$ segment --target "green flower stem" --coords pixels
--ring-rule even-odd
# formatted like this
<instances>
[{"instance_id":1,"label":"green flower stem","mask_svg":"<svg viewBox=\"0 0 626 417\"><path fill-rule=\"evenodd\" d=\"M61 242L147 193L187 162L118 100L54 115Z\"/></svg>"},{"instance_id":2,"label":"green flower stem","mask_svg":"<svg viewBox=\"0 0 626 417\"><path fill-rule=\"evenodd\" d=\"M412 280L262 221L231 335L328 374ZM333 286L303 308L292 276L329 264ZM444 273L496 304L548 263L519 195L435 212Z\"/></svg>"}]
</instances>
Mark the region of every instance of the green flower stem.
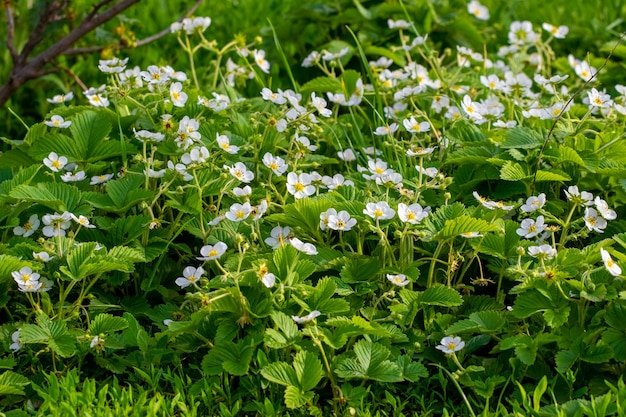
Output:
<instances>
[{"instance_id":1,"label":"green flower stem","mask_svg":"<svg viewBox=\"0 0 626 417\"><path fill-rule=\"evenodd\" d=\"M475 417L477 417L476 416L467 397L459 384L457 380L452 373L442 366L438 364L434 364L446 373L457 389L462 397L469 411L470 415L470 416Z\"/></svg>"},{"instance_id":2,"label":"green flower stem","mask_svg":"<svg viewBox=\"0 0 626 417\"><path fill-rule=\"evenodd\" d=\"M577 207L578 206L574 204L570 210L567 217L565 221L562 225L563 228L559 242L559 247L563 247L566 241L567 234L570 223L573 215Z\"/></svg>"},{"instance_id":3,"label":"green flower stem","mask_svg":"<svg viewBox=\"0 0 626 417\"><path fill-rule=\"evenodd\" d=\"M314 324L315 334L311 333L312 338L314 343L319 349L321 353L327 372L328 377L330 381L333 392L333 405L336 416L337 414L337 402L343 403L345 400L341 389L336 383L334 379L332 369L329 362L323 345L321 341L318 336L320 335L319 330L316 324Z\"/></svg>"},{"instance_id":4,"label":"green flower stem","mask_svg":"<svg viewBox=\"0 0 626 417\"><path fill-rule=\"evenodd\" d=\"M438 259L440 254L443 249L443 248L447 241L442 241L440 242L439 242L431 260L428 277L427 278L427 288L431 288L433 285L434 276L435 272L435 263L440 259Z\"/></svg>"}]
</instances>

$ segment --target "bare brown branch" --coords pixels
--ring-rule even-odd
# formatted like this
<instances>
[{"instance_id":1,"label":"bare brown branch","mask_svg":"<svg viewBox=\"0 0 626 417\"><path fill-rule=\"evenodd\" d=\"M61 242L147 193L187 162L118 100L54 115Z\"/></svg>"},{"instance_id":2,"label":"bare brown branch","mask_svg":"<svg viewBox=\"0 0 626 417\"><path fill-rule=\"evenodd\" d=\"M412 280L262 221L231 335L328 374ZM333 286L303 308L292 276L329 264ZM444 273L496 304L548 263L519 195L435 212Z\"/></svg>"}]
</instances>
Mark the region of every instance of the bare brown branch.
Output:
<instances>
[{"instance_id":1,"label":"bare brown branch","mask_svg":"<svg viewBox=\"0 0 626 417\"><path fill-rule=\"evenodd\" d=\"M143 46L161 38L167 35L171 32L169 27L157 33L146 38L139 40L132 45L121 45L121 44L112 46L108 45L104 46L105 45L69 49L62 54L66 55L75 55L95 52L99 52L105 49L110 48L116 50L120 50ZM182 22L182 20L191 16L204 0L196 0L195 4L186 12L184 16L179 19L178 22Z\"/></svg>"},{"instance_id":2,"label":"bare brown branch","mask_svg":"<svg viewBox=\"0 0 626 417\"><path fill-rule=\"evenodd\" d=\"M16 51L14 43L15 25L13 13L12 9L10 4L8 4L4 7L6 7L7 22L7 46L11 56L13 64L15 65L17 61L18 57L17 51Z\"/></svg>"},{"instance_id":3,"label":"bare brown branch","mask_svg":"<svg viewBox=\"0 0 626 417\"><path fill-rule=\"evenodd\" d=\"M66 0L61 3L56 1L47 3L44 13L24 48L19 55L17 64L13 68L8 82L0 88L0 108L4 105L15 91L26 82L39 76L44 66L60 55L88 33L116 16L141 0L122 0L101 13L92 15L90 19L82 21L80 25L64 37L31 60L27 61L30 53L41 40L45 27L59 15L55 12L46 16L46 11L54 12L57 5L66 5ZM104 0L97 5L98 9L111 2L113 0Z\"/></svg>"}]
</instances>

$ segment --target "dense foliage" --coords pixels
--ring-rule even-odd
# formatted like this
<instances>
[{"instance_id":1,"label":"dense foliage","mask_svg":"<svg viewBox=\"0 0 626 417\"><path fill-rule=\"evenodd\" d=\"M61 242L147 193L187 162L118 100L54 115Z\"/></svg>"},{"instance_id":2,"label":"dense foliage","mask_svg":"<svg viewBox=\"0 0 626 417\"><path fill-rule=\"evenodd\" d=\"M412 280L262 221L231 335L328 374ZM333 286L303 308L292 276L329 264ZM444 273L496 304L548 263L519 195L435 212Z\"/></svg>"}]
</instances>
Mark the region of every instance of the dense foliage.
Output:
<instances>
[{"instance_id":1,"label":"dense foliage","mask_svg":"<svg viewBox=\"0 0 626 417\"><path fill-rule=\"evenodd\" d=\"M34 112L49 109L39 121L10 116L28 129L22 137L2 137L6 147L0 157L0 300L1 312L0 406L8 415L346 415L623 416L626 392L622 377L626 359L626 288L621 267L626 260L626 146L623 139L626 98L617 36L609 32L597 38L595 56L563 46L590 28L569 25L556 11L552 21L528 21L509 14L503 5L457 2L352 2L258 5L270 18L257 36L224 37L227 15L196 16L172 24L163 43L172 54L120 50L102 59L79 58L88 84L82 93L60 74L40 81L64 88L42 91ZM285 37L296 22L302 24L301 39ZM300 18L274 21L279 10ZM586 16L582 5L568 12ZM13 100L28 107L19 93Z\"/></svg>"}]
</instances>

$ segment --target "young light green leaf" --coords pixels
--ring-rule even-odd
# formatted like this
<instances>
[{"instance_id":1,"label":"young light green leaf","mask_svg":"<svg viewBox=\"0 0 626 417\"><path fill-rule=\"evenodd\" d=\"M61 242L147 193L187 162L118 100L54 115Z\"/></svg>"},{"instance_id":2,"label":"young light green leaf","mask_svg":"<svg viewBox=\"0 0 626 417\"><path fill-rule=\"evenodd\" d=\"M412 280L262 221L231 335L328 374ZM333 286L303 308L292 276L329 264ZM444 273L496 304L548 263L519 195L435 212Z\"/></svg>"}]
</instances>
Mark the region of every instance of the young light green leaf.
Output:
<instances>
[{"instance_id":1,"label":"young light green leaf","mask_svg":"<svg viewBox=\"0 0 626 417\"><path fill-rule=\"evenodd\" d=\"M344 355L339 361L336 371L337 375L343 378L350 379L354 378L384 382L398 382L402 380L402 372L397 364L387 359L390 354L389 350L381 344L363 340L358 342L354 346L354 357Z\"/></svg>"},{"instance_id":2,"label":"young light green leaf","mask_svg":"<svg viewBox=\"0 0 626 417\"><path fill-rule=\"evenodd\" d=\"M419 305L433 305L445 307L452 307L461 305L463 303L463 299L457 290L441 285L429 288L417 296L416 303Z\"/></svg>"},{"instance_id":3,"label":"young light green leaf","mask_svg":"<svg viewBox=\"0 0 626 417\"><path fill-rule=\"evenodd\" d=\"M315 355L310 352L302 350L296 354L293 364L299 383L299 388L303 391L309 391L316 387L323 375L323 370L321 362Z\"/></svg>"}]
</instances>

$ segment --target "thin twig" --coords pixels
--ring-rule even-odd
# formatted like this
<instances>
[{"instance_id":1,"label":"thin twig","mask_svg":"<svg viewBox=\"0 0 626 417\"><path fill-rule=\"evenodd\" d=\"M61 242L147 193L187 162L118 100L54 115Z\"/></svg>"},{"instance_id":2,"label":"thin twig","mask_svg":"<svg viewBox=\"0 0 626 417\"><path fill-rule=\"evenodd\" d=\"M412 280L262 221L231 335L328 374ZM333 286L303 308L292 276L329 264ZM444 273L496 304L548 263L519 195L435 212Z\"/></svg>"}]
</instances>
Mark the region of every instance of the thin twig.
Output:
<instances>
[{"instance_id":1,"label":"thin twig","mask_svg":"<svg viewBox=\"0 0 626 417\"><path fill-rule=\"evenodd\" d=\"M11 56L14 66L17 62L18 54L15 48L14 41L15 25L13 13L10 3L6 5L7 25L7 46Z\"/></svg>"},{"instance_id":2,"label":"thin twig","mask_svg":"<svg viewBox=\"0 0 626 417\"><path fill-rule=\"evenodd\" d=\"M62 55L74 55L98 52L108 48L115 50L120 50L133 48L142 46L159 39L171 33L170 26L161 31L146 38L137 41L131 45L124 45L120 44L112 46L108 45L104 45L88 47L74 48L66 50ZM181 23L183 19L187 18L193 14L204 0L196 0L195 4L186 12L184 16L177 21Z\"/></svg>"},{"instance_id":3,"label":"thin twig","mask_svg":"<svg viewBox=\"0 0 626 417\"><path fill-rule=\"evenodd\" d=\"M101 8L112 2L114 0L102 0L101 2L93 6L92 11L83 19L86 20L90 20L96 16Z\"/></svg>"},{"instance_id":4,"label":"thin twig","mask_svg":"<svg viewBox=\"0 0 626 417\"><path fill-rule=\"evenodd\" d=\"M533 176L533 180L531 189L534 191L536 183L536 178L544 152L557 124L563 116L574 99L581 94L584 89L595 79L600 72L608 63L615 50L622 42L626 34L626 32L623 32L614 47L610 51L608 55L602 64L598 69L569 99L556 117L544 141L540 150L535 170Z\"/></svg>"}]
</instances>

